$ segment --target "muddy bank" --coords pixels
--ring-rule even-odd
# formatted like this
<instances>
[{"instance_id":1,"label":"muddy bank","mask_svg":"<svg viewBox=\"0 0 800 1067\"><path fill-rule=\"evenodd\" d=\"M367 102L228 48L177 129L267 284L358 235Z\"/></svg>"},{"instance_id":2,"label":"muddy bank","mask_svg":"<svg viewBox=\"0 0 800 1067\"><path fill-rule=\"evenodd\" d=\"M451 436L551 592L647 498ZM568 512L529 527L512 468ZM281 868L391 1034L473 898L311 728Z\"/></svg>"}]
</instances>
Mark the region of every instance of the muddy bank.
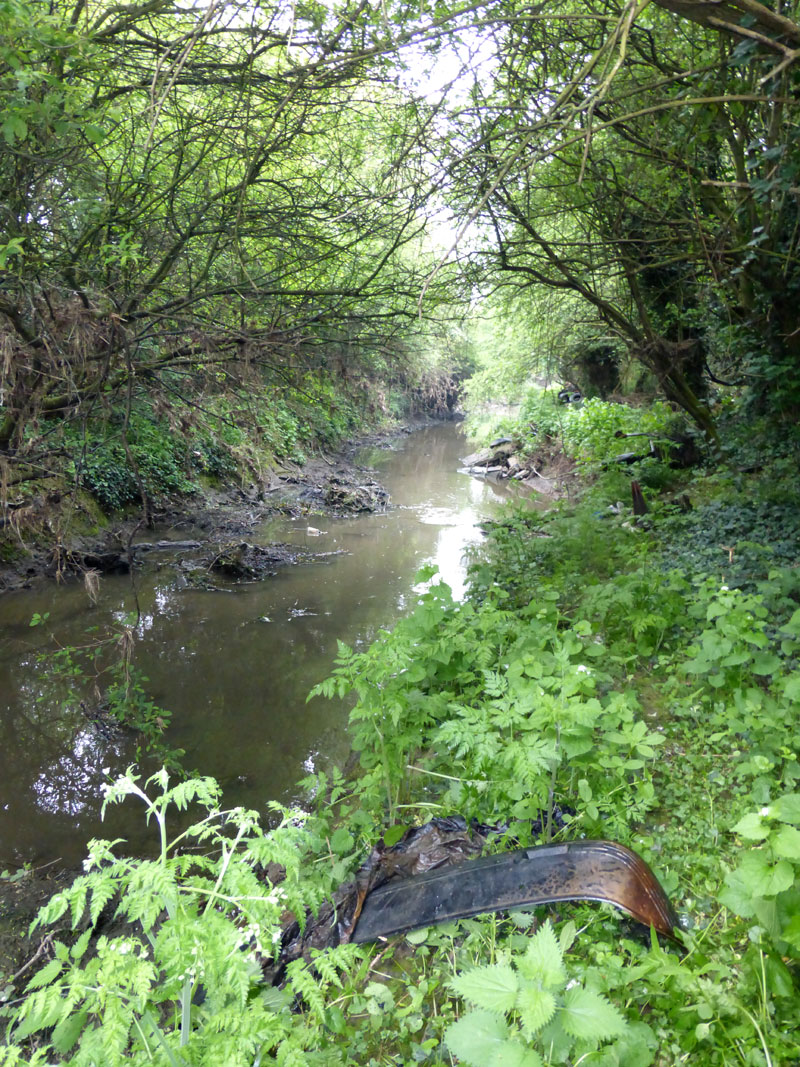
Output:
<instances>
[{"instance_id":1,"label":"muddy bank","mask_svg":"<svg viewBox=\"0 0 800 1067\"><path fill-rule=\"evenodd\" d=\"M70 938L70 922L68 917L29 936L28 931L31 923L54 894L67 888L80 872L76 869L62 867L55 863L36 869L3 870L0 879L0 1005L6 1004L20 993L33 974L53 957L52 944L54 939L65 940Z\"/></svg>"},{"instance_id":2,"label":"muddy bank","mask_svg":"<svg viewBox=\"0 0 800 1067\"><path fill-rule=\"evenodd\" d=\"M175 565L185 571L188 582L200 581L203 572L223 574L234 578L256 580L275 574L275 568L311 561L327 553L304 552L287 545L251 546L247 533L275 515L309 520L309 535L315 535L314 517L358 515L382 510L390 505L389 493L375 480L374 472L354 461L359 449L373 445L389 446L413 428L407 427L390 433L376 434L351 444L337 457L317 456L302 466L285 465L270 472L262 485L205 490L192 496L162 502L153 509L151 525L147 527L140 515L99 519L94 506L74 495L51 491L31 500L25 515L7 515L0 545L0 593L30 587L45 581L75 579L88 581L105 574L127 574L151 560L173 554Z\"/></svg>"}]
</instances>

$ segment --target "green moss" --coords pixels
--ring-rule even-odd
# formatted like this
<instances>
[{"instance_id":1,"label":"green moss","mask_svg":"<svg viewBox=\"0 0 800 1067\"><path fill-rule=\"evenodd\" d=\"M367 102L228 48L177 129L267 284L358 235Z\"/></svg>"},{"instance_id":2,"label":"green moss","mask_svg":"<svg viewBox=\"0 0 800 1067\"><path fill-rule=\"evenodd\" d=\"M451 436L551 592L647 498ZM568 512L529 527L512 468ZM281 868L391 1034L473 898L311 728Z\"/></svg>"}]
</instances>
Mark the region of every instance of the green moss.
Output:
<instances>
[{"instance_id":1,"label":"green moss","mask_svg":"<svg viewBox=\"0 0 800 1067\"><path fill-rule=\"evenodd\" d=\"M0 539L0 562L7 565L15 563L29 554L27 550L18 540L8 539Z\"/></svg>"}]
</instances>

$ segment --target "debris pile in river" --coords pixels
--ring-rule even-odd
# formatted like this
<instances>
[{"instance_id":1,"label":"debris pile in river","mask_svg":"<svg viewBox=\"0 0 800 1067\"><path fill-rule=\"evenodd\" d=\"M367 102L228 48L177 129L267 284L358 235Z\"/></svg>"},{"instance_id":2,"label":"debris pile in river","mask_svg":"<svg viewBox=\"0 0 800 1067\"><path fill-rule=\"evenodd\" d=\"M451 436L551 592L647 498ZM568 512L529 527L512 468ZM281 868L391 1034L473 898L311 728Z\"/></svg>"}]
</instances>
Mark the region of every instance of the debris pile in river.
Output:
<instances>
[{"instance_id":1,"label":"debris pile in river","mask_svg":"<svg viewBox=\"0 0 800 1067\"><path fill-rule=\"evenodd\" d=\"M324 503L328 508L349 513L358 512L371 512L380 510L389 504L389 493L380 485L371 479L358 484L353 484L350 480L337 477L332 477L324 489Z\"/></svg>"},{"instance_id":2,"label":"debris pile in river","mask_svg":"<svg viewBox=\"0 0 800 1067\"><path fill-rule=\"evenodd\" d=\"M501 438L491 443L488 447L462 458L463 472L478 476L490 476L500 480L512 479L547 495L556 495L557 487L553 479L542 475L536 467L536 457L521 457L519 443L510 438Z\"/></svg>"},{"instance_id":3,"label":"debris pile in river","mask_svg":"<svg viewBox=\"0 0 800 1067\"><path fill-rule=\"evenodd\" d=\"M287 543L274 543L262 546L244 542L239 542L221 546L208 565L211 570L231 578L256 580L275 575L279 566L296 564L310 558L314 555Z\"/></svg>"}]
</instances>

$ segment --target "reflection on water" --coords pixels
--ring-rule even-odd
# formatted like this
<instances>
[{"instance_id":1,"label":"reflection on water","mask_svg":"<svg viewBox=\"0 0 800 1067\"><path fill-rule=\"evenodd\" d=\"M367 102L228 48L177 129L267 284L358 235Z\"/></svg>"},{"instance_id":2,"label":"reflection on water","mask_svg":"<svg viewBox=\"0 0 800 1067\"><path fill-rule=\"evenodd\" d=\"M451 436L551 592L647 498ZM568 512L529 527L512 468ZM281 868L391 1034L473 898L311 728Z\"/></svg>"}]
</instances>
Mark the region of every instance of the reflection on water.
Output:
<instances>
[{"instance_id":1,"label":"reflection on water","mask_svg":"<svg viewBox=\"0 0 800 1067\"><path fill-rule=\"evenodd\" d=\"M172 713L168 744L186 750L186 766L217 778L225 787L225 801L263 810L270 799L290 800L299 778L347 756L346 707L327 700L305 701L310 687L330 672L339 639L361 648L414 604L414 576L421 565L432 561L458 597L464 593L463 550L481 538L477 523L497 511L506 490L458 473L459 455L469 450L457 427L444 423L412 434L395 451L375 451L364 457L392 495L392 508L384 514L316 521L326 532L312 538L305 521L273 520L248 535L250 541L282 540L337 554L310 565L284 569L268 580L209 592L186 587L169 553L138 578L141 615L136 631L135 663L146 674L148 696ZM84 643L87 628L126 618L135 606L128 577L105 577L98 606L91 607L78 584L10 595L0 600L3 641L0 660L0 864L16 859L80 859L89 836L125 836L138 848L145 830L130 800L103 825L98 818L105 767L118 773L136 757L134 740L101 737L79 709L80 692L66 709L57 707L45 666L37 660L36 650L50 646L44 627L30 628L33 612L50 612L49 629L61 645Z\"/></svg>"},{"instance_id":2,"label":"reflection on water","mask_svg":"<svg viewBox=\"0 0 800 1067\"><path fill-rule=\"evenodd\" d=\"M92 727L79 729L72 741L70 750L45 767L33 782L32 788L38 808L47 814L75 816L85 811L90 804L93 808L109 769L110 757L120 757L121 744L108 744Z\"/></svg>"}]
</instances>

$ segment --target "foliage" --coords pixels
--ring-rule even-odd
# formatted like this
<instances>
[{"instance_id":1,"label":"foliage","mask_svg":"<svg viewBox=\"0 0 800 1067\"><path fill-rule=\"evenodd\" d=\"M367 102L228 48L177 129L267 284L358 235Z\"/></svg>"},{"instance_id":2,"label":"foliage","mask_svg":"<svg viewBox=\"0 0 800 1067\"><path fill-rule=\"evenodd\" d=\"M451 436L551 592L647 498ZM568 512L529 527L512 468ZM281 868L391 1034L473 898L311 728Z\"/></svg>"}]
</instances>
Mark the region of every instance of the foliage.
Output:
<instances>
[{"instance_id":1,"label":"foliage","mask_svg":"<svg viewBox=\"0 0 800 1067\"><path fill-rule=\"evenodd\" d=\"M748 21L765 6L739 5L744 21L714 22L702 3L680 7L692 22L675 18L675 4L623 5L612 14L604 4L583 5L579 14L566 2L551 4L542 18L508 17L495 31L495 60L474 84L469 108L461 108L441 142L448 159L452 198L461 213L484 223L473 240L490 291L500 289L506 306L515 300L523 320L536 308L536 330L546 341L518 354L517 367L530 369L534 347L540 370L553 365L552 348L561 345L561 366L593 358L631 362L715 442L713 417L706 400L710 382L745 384L757 409L790 417L797 404L797 364L790 306L796 298L798 238L790 189L796 188L798 154L790 111L782 102L795 58L775 61L783 46L765 43L775 34L800 39L796 20L784 20L759 38Z\"/></svg>"},{"instance_id":2,"label":"foliage","mask_svg":"<svg viewBox=\"0 0 800 1067\"><path fill-rule=\"evenodd\" d=\"M157 423L145 411L139 411L131 418L129 428L125 431L116 419L105 425L96 421L90 423L82 434L72 431L67 434L68 448L78 456L73 464L75 480L89 491L106 511L114 511L141 500L141 490L154 500L176 493L188 493L196 490L196 485L187 475L187 458L180 439L169 433L167 425Z\"/></svg>"},{"instance_id":3,"label":"foliage","mask_svg":"<svg viewBox=\"0 0 800 1067\"><path fill-rule=\"evenodd\" d=\"M625 434L643 434L644 444L636 437L633 451L648 452L650 442L656 447L669 448L668 435L676 420L668 404L658 402L639 408L630 405L604 401L598 398L589 398L578 407L570 406L564 416L562 435L566 453L576 458L583 469L589 471L610 462L622 452L629 450L624 439Z\"/></svg>"},{"instance_id":4,"label":"foliage","mask_svg":"<svg viewBox=\"0 0 800 1067\"><path fill-rule=\"evenodd\" d=\"M796 568L772 566L733 586L718 573L700 574L669 564L704 551L698 524L681 533L668 507L654 506L645 531L589 502L539 515L517 510L495 524L473 560L471 595L461 603L426 569L414 611L363 651L340 646L336 667L315 693L355 696L350 727L361 770L352 780L337 771L308 780L312 815L279 811L275 830L263 836L251 812L218 813L218 790L206 780L172 788L162 774L143 789L132 774L110 788L109 800L137 796L160 831L156 859L120 859L109 844L94 843L86 874L44 914L43 921L64 910L75 922L75 941L59 945L19 1002L4 1009L9 1028L5 1062L90 1061L95 1042L103 1041L106 1059L179 1063L245 1062L382 1063L612 1064L646 1067L691 1059L716 1067L732 1062L785 1065L798 1061L798 849L800 589ZM410 935L405 950L346 946L289 965L284 993L263 985L261 965L271 957L285 906L301 917L350 874L384 830L387 846L432 812L457 812L498 828L492 848L579 836L616 838L647 859L683 914L683 953L637 934L610 908L580 903L470 919ZM773 486L773 508L760 511L763 551L784 538L787 496ZM164 819L194 795L208 812L169 842ZM728 475L707 480L720 509L736 488ZM286 881L272 885L262 877L267 860L285 865Z\"/></svg>"},{"instance_id":5,"label":"foliage","mask_svg":"<svg viewBox=\"0 0 800 1067\"><path fill-rule=\"evenodd\" d=\"M163 492L189 491L197 468L214 476L230 469L210 444L214 407L219 395L231 394L264 416L248 420L254 437L233 460L246 468L264 442L270 455L302 460L308 447L336 439L358 420L377 419L386 389L449 379L452 360L421 339L446 335L440 323L456 318L457 272L444 268L418 301L424 276L434 266L422 208L430 184L419 175L418 104L402 98L362 35L386 36L383 29L343 8L325 16L278 1L260 16L244 3L179 10L164 0L119 11L113 4L34 6L11 1L0 10L0 95L3 105L0 187L6 207L0 240L4 295L0 310L0 447L10 470L2 487L63 473L64 459L107 509ZM196 428L202 445L187 449Z\"/></svg>"},{"instance_id":6,"label":"foliage","mask_svg":"<svg viewBox=\"0 0 800 1067\"><path fill-rule=\"evenodd\" d=\"M71 947L57 942L53 959L29 981L24 1004L12 1017L4 1063L13 1063L12 1050L34 1035L47 1035L32 1062L50 1052L77 1064L105 1063L250 1064L273 1052L281 1063L298 1062L310 1043L316 1044L324 1010L325 990L342 988L342 978L357 966L360 950L345 948L331 954L315 977L303 962L291 969L288 988L309 1003L309 1025L300 1025L291 1011L291 993L272 990L263 983L261 965L273 955L282 912L288 906L301 915L319 898L320 890L303 877L303 861L313 843L300 815L273 805L281 820L268 836L261 833L257 814L241 809L219 810L220 788L211 779L193 779L171 786L164 770L141 785L131 770L106 789L106 806L130 796L140 799L158 834L158 852L154 860L116 858L113 841L91 841L85 874L48 902L36 925L52 923L67 911L79 936ZM207 814L171 839L167 819L197 803ZM280 885L266 885L257 872L269 863L280 863L287 875ZM114 907L113 932L93 939L92 928Z\"/></svg>"},{"instance_id":7,"label":"foliage","mask_svg":"<svg viewBox=\"0 0 800 1067\"><path fill-rule=\"evenodd\" d=\"M526 842L533 826L545 834L582 832L626 840L659 864L669 857L663 883L686 902L688 955L682 962L653 943L646 952L594 917L591 945L582 937L574 974L584 989L611 1000L626 1029L610 1048L587 1053L586 1062L667 1063L688 1055L719 1065L735 1055L753 1063L793 1062L799 1052L791 1027L797 1005L796 916L794 813L798 767L798 585L796 573L784 567L750 579L750 590L729 588L718 576L691 581L679 571L664 572L665 556L682 558L698 548L698 538L679 540L667 512L657 514L649 536L596 516L591 505L533 517L520 511L491 527L490 538L474 565L472 598L460 606L435 586L424 594L416 612L362 655L341 648L339 667L320 691L356 691L355 736L362 755L364 798L393 812L455 808L481 820L496 821L503 812L511 839ZM454 986L471 1008L446 1030L445 1041L462 1062L572 1063L568 1045L543 1040L524 1015L529 978L537 1005L556 993L523 968L531 937L474 920L461 925L483 933L478 946L466 932ZM790 519L791 507L777 508L759 531L767 547ZM747 859L724 832L729 830L756 843L755 855Z\"/></svg>"},{"instance_id":8,"label":"foliage","mask_svg":"<svg viewBox=\"0 0 800 1067\"><path fill-rule=\"evenodd\" d=\"M544 390L534 386L527 389L517 414L497 419L489 414L490 428L481 428L480 437L488 439L495 436L510 436L519 441L523 452L532 453L550 439L560 439L565 422L566 410L564 406L559 404L552 391ZM477 436L476 425L481 413L481 408L470 412L468 427L473 436Z\"/></svg>"},{"instance_id":9,"label":"foliage","mask_svg":"<svg viewBox=\"0 0 800 1067\"><path fill-rule=\"evenodd\" d=\"M462 973L452 982L453 990L471 1005L471 1009L446 1031L445 1040L449 1048L462 1062L478 1067L488 1064L514 1064L520 1067L540 1067L544 1061L531 1045L535 1042L542 1049L561 1058L583 1054L614 1038L626 1035L627 1027L623 1016L605 997L568 979L563 956L575 936L574 924L565 924L558 939L548 921L529 939L524 952L512 953L507 961L486 965ZM509 1025L504 1016L511 1016Z\"/></svg>"},{"instance_id":10,"label":"foliage","mask_svg":"<svg viewBox=\"0 0 800 1067\"><path fill-rule=\"evenodd\" d=\"M532 456L560 452L574 460L581 475L599 482L599 495L604 494L610 502L630 493L630 481L633 476L645 487L659 490L672 484L676 477L669 465L678 437L685 432L683 422L663 401L641 406L590 398L578 404L560 404L554 392L534 386L527 390L517 413L499 417L480 407L470 412L468 427L471 435L485 441L497 436L509 436L519 443L520 452ZM642 457L621 471L615 462L620 455L631 452Z\"/></svg>"},{"instance_id":11,"label":"foliage","mask_svg":"<svg viewBox=\"0 0 800 1067\"><path fill-rule=\"evenodd\" d=\"M664 518L663 557L667 566L680 568L689 575L716 574L731 586L746 586L766 578L768 573L781 567L790 569L796 558L796 547L800 530L795 489L793 483L784 483L775 500L751 490L743 493L726 493L685 513L675 513Z\"/></svg>"}]
</instances>

